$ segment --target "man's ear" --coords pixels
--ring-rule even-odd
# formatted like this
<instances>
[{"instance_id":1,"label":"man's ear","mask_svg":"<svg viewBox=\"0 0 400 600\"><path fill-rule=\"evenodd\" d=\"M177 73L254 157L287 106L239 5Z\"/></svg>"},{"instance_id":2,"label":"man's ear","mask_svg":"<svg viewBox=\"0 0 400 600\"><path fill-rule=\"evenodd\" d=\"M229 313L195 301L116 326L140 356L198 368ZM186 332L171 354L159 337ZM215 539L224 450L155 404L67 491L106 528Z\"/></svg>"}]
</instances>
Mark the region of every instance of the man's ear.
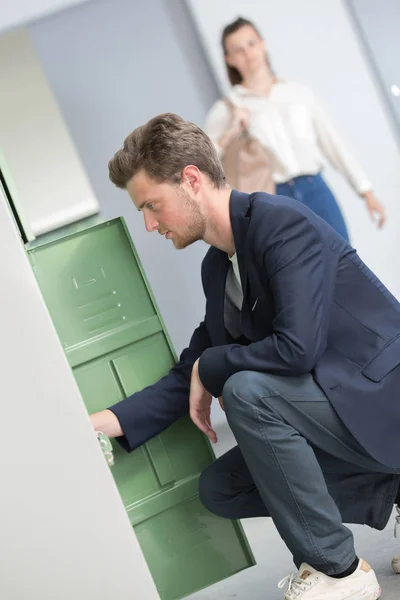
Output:
<instances>
[{"instance_id":1,"label":"man's ear","mask_svg":"<svg viewBox=\"0 0 400 600\"><path fill-rule=\"evenodd\" d=\"M182 182L187 184L192 189L194 193L198 192L201 186L202 180L202 174L200 170L194 165L187 165L182 171Z\"/></svg>"}]
</instances>

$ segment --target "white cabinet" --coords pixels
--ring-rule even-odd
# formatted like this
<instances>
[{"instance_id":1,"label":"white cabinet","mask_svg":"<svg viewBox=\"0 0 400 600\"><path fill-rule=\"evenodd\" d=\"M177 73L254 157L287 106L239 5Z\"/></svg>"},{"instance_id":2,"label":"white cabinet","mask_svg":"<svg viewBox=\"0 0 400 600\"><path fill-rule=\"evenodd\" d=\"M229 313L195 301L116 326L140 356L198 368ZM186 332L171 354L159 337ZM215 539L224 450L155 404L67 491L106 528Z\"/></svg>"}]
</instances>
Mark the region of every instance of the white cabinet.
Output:
<instances>
[{"instance_id":1,"label":"white cabinet","mask_svg":"<svg viewBox=\"0 0 400 600\"><path fill-rule=\"evenodd\" d=\"M26 227L29 239L99 212L99 206L50 87L47 81L32 43L26 30L22 28L0 36L0 75L1 79L0 112L0 166L7 180L11 175L12 195Z\"/></svg>"}]
</instances>

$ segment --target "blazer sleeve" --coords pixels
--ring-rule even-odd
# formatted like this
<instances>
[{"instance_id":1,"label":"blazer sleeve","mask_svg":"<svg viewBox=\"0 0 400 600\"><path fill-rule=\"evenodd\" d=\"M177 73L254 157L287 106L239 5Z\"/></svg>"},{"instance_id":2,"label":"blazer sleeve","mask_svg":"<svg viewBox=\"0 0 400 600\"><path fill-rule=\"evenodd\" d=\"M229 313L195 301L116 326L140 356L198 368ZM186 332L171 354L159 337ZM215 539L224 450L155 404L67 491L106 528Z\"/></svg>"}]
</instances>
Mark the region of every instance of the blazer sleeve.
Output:
<instances>
[{"instance_id":1,"label":"blazer sleeve","mask_svg":"<svg viewBox=\"0 0 400 600\"><path fill-rule=\"evenodd\" d=\"M260 264L272 292L275 309L272 335L246 346L235 344L206 349L199 360L199 373L201 381L207 390L217 397L221 395L226 380L237 371L249 370L286 376L297 376L311 371L326 348L328 327L336 275L337 259L306 215L286 205L269 207L260 214L252 217L255 222L255 230L250 241L253 258Z\"/></svg>"}]
</instances>

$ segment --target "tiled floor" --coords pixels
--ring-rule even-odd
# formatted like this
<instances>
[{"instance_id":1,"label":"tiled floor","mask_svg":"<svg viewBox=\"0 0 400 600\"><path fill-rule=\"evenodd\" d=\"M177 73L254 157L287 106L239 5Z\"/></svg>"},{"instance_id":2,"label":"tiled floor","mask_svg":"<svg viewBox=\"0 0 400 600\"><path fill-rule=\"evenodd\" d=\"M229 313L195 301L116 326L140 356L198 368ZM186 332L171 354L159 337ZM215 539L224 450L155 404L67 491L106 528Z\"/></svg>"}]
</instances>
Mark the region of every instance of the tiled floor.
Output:
<instances>
[{"instance_id":1,"label":"tiled floor","mask_svg":"<svg viewBox=\"0 0 400 600\"><path fill-rule=\"evenodd\" d=\"M234 576L207 589L190 596L190 600L282 600L284 595L282 590L277 589L277 583L294 569L290 554L277 533L271 519L257 518L242 521L257 562L256 566ZM391 559L396 554L400 554L400 538L396 540L393 535L394 523L394 517L382 533L363 526L350 526L355 535L357 553L372 565L376 573L382 588L382 600L400 600L400 575L396 575L391 568ZM234 440L228 428L222 425L218 427L219 442L215 448L216 454L221 455L234 445Z\"/></svg>"}]
</instances>

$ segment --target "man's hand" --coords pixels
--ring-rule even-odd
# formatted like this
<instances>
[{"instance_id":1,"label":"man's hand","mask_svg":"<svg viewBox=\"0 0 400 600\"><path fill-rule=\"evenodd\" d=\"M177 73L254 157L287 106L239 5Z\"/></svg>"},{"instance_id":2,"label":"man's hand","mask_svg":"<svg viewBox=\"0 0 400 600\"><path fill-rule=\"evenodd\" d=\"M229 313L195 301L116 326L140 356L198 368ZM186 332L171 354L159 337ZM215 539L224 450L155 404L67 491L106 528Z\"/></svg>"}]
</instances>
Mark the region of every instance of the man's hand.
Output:
<instances>
[{"instance_id":1,"label":"man's hand","mask_svg":"<svg viewBox=\"0 0 400 600\"><path fill-rule=\"evenodd\" d=\"M210 415L211 411L212 396L203 386L200 379L198 369L198 365L199 359L193 365L190 388L190 416L195 425L203 432L204 432L213 443L217 443L217 436L211 425Z\"/></svg>"},{"instance_id":2,"label":"man's hand","mask_svg":"<svg viewBox=\"0 0 400 600\"><path fill-rule=\"evenodd\" d=\"M90 415L90 419L95 431L100 431L106 434L109 438L113 438L123 436L124 434L119 422L115 414L111 411L107 409Z\"/></svg>"}]
</instances>

